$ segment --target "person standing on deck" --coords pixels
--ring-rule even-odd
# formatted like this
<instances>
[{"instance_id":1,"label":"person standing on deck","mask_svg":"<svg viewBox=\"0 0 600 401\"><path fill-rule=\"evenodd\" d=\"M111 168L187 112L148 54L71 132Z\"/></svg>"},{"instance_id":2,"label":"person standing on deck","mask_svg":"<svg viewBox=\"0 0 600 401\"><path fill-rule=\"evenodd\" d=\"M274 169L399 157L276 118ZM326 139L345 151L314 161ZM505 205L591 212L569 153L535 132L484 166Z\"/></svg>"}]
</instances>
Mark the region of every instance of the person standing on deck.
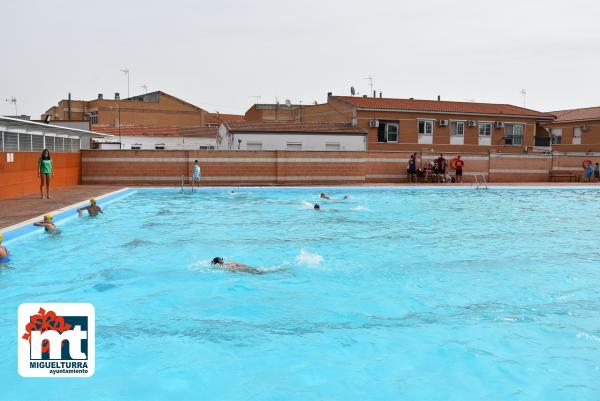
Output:
<instances>
[{"instance_id":1,"label":"person standing on deck","mask_svg":"<svg viewBox=\"0 0 600 401\"><path fill-rule=\"evenodd\" d=\"M598 162L595 164L594 173L594 177L595 181L600 181L600 165Z\"/></svg>"},{"instance_id":2,"label":"person standing on deck","mask_svg":"<svg viewBox=\"0 0 600 401\"><path fill-rule=\"evenodd\" d=\"M38 176L40 179L40 191L41 199L44 199L43 188L45 183L46 189L46 196L49 200L51 198L49 193L50 179L51 176L54 176L52 164L52 160L48 149L44 149L40 158L38 161Z\"/></svg>"},{"instance_id":3,"label":"person standing on deck","mask_svg":"<svg viewBox=\"0 0 600 401\"><path fill-rule=\"evenodd\" d=\"M462 179L464 164L465 166L464 160L460 158L462 156L458 155L455 161L456 178L456 182L458 183L462 183Z\"/></svg>"},{"instance_id":4,"label":"person standing on deck","mask_svg":"<svg viewBox=\"0 0 600 401\"><path fill-rule=\"evenodd\" d=\"M195 160L193 170L193 176L192 181L193 179L193 184L197 182L198 182L198 186L201 178L201 169L198 163L198 160Z\"/></svg>"},{"instance_id":5,"label":"person standing on deck","mask_svg":"<svg viewBox=\"0 0 600 401\"><path fill-rule=\"evenodd\" d=\"M417 153L414 153L410 156L407 168L408 178L411 183L415 181L417 169Z\"/></svg>"}]
</instances>

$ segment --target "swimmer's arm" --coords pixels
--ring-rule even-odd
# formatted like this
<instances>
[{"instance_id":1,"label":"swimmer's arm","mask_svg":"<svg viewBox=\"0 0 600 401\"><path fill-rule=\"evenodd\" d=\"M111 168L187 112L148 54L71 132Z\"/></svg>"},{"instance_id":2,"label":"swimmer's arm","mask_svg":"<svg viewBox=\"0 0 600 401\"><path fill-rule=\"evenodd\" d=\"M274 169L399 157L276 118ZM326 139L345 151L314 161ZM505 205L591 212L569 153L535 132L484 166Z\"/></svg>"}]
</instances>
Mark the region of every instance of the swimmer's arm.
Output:
<instances>
[{"instance_id":1,"label":"swimmer's arm","mask_svg":"<svg viewBox=\"0 0 600 401\"><path fill-rule=\"evenodd\" d=\"M89 206L85 206L87 207L78 208L77 211L80 216L84 210L88 210L89 212Z\"/></svg>"},{"instance_id":2,"label":"swimmer's arm","mask_svg":"<svg viewBox=\"0 0 600 401\"><path fill-rule=\"evenodd\" d=\"M48 225L44 222L34 222L35 223L32 225L36 226L40 226L45 227Z\"/></svg>"}]
</instances>

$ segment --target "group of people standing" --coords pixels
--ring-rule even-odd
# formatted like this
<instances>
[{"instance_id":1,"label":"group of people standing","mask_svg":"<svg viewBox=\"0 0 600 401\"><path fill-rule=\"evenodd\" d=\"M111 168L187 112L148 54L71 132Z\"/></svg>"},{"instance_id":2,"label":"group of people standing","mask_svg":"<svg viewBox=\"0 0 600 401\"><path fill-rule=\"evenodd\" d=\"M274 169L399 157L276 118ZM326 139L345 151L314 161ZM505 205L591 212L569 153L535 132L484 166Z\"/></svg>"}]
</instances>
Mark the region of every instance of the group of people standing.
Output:
<instances>
[{"instance_id":1,"label":"group of people standing","mask_svg":"<svg viewBox=\"0 0 600 401\"><path fill-rule=\"evenodd\" d=\"M441 183L461 183L462 179L463 171L465 164L464 160L459 155L452 159L448 162L442 153L440 153L439 157L423 166L423 168L417 168L417 153L415 152L410 156L407 168L408 178L409 182L417 182L418 178L422 178L426 181L430 181L429 180ZM448 174L449 168L449 167L455 170L455 176L453 177Z\"/></svg>"},{"instance_id":2,"label":"group of people standing","mask_svg":"<svg viewBox=\"0 0 600 401\"><path fill-rule=\"evenodd\" d=\"M594 179L594 181L600 181L600 165L597 161L595 164L590 160L585 160L583 163L585 177L587 178L588 182L592 182L592 176Z\"/></svg>"}]
</instances>

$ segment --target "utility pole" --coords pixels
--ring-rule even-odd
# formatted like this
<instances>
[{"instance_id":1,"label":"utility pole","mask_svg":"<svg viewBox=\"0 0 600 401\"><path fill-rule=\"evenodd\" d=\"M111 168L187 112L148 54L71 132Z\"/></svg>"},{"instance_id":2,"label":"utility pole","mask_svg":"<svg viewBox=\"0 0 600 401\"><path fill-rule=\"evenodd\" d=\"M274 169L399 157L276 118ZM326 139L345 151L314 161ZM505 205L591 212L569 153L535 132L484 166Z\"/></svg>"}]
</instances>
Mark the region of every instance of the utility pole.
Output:
<instances>
[{"instance_id":1,"label":"utility pole","mask_svg":"<svg viewBox=\"0 0 600 401\"><path fill-rule=\"evenodd\" d=\"M127 96L129 99L130 95L130 90L129 92L130 86L130 70L126 67L125 67L120 70L120 71L126 75L127 75Z\"/></svg>"}]
</instances>

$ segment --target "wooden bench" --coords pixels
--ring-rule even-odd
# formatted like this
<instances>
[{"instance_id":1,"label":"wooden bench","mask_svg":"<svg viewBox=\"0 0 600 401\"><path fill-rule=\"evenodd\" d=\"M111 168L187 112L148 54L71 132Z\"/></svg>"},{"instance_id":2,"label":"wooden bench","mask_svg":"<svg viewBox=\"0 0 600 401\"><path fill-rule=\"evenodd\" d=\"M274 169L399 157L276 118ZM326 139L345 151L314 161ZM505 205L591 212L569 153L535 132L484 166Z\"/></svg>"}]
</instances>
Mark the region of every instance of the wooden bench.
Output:
<instances>
[{"instance_id":1,"label":"wooden bench","mask_svg":"<svg viewBox=\"0 0 600 401\"><path fill-rule=\"evenodd\" d=\"M580 175L572 172L565 172L551 171L550 174L550 181L553 182L557 181L557 179L562 178L568 178L569 182L573 182L574 181L579 182L580 180Z\"/></svg>"}]
</instances>

